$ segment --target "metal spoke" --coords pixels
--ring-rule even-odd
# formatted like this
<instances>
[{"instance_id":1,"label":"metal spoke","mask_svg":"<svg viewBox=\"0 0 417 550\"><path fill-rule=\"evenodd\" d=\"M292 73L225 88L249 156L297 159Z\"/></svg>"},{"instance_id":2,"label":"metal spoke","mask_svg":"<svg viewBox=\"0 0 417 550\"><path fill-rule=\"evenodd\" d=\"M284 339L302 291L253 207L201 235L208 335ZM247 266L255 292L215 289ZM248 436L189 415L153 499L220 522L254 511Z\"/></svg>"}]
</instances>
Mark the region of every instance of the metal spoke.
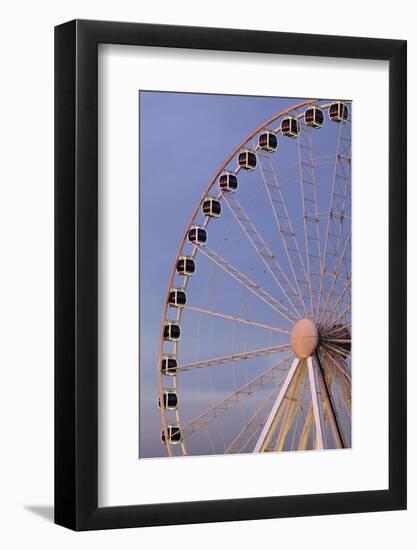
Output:
<instances>
[{"instance_id":1,"label":"metal spoke","mask_svg":"<svg viewBox=\"0 0 417 550\"><path fill-rule=\"evenodd\" d=\"M332 322L332 324L336 324L336 321L332 320L332 316L335 311L343 302L345 296L348 291L350 291L351 285L351 276L345 281L345 285L339 295L337 299L330 310L322 315L320 322L323 326L327 326L328 322ZM349 301L349 308L351 307L351 303Z\"/></svg>"},{"instance_id":2,"label":"metal spoke","mask_svg":"<svg viewBox=\"0 0 417 550\"><path fill-rule=\"evenodd\" d=\"M272 367L264 371L247 383L227 396L223 399L195 418L184 425L182 429L183 436L187 437L203 427L210 422L226 412L232 407L264 386L272 381L283 372L289 368L282 366L289 362L290 358L286 357Z\"/></svg>"},{"instance_id":3,"label":"metal spoke","mask_svg":"<svg viewBox=\"0 0 417 550\"><path fill-rule=\"evenodd\" d=\"M285 344L264 348L258 349L246 352L237 353L211 359L203 360L177 366L177 371L187 371L199 368L209 367L226 364L232 362L241 360L250 359L261 356L269 355L285 351L289 349L289 344Z\"/></svg>"},{"instance_id":4,"label":"metal spoke","mask_svg":"<svg viewBox=\"0 0 417 550\"><path fill-rule=\"evenodd\" d=\"M327 284L327 278L337 271L336 267L337 261L340 255L341 239L343 232L343 225L349 209L350 177L351 151L350 121L340 125L336 156L335 161L329 209L329 214L326 233L320 284L319 299L318 305L316 309L316 319L320 314L320 304L323 299L323 295L327 292L326 288Z\"/></svg>"},{"instance_id":5,"label":"metal spoke","mask_svg":"<svg viewBox=\"0 0 417 550\"><path fill-rule=\"evenodd\" d=\"M198 247L199 252L200 251L225 271L259 298L265 303L280 314L282 316L292 323L296 320L291 312L283 306L281 302L272 297L268 292L264 290L257 284L252 281L229 263L222 258L215 252L206 246Z\"/></svg>"},{"instance_id":6,"label":"metal spoke","mask_svg":"<svg viewBox=\"0 0 417 550\"><path fill-rule=\"evenodd\" d=\"M313 409L312 404L308 410L306 417L305 417L303 429L300 437L298 446L298 450L305 450L307 447L308 440L313 424Z\"/></svg>"},{"instance_id":7,"label":"metal spoke","mask_svg":"<svg viewBox=\"0 0 417 550\"><path fill-rule=\"evenodd\" d=\"M240 447L238 452L240 453L244 451L254 438L259 430L262 426L264 422L264 418L262 418L262 419L248 437L243 443Z\"/></svg>"},{"instance_id":8,"label":"metal spoke","mask_svg":"<svg viewBox=\"0 0 417 550\"><path fill-rule=\"evenodd\" d=\"M325 342L329 342L339 344L351 344L351 339L343 339L331 338L327 338L326 337Z\"/></svg>"},{"instance_id":9,"label":"metal spoke","mask_svg":"<svg viewBox=\"0 0 417 550\"><path fill-rule=\"evenodd\" d=\"M343 318L346 314L350 312L352 305L351 307L351 302L344 310L333 319L332 320L332 324L335 325L337 324L339 320L343 319Z\"/></svg>"},{"instance_id":10,"label":"metal spoke","mask_svg":"<svg viewBox=\"0 0 417 550\"><path fill-rule=\"evenodd\" d=\"M263 423L263 418L261 421L256 427L254 431L253 425L259 416L261 412L272 399L277 392L279 388L275 387L267 396L261 403L257 408L249 420L247 420L242 428L227 447L224 453L230 453L244 434L245 435L249 430L250 432L249 436L244 443L239 449L239 452L246 447L257 431Z\"/></svg>"},{"instance_id":11,"label":"metal spoke","mask_svg":"<svg viewBox=\"0 0 417 550\"><path fill-rule=\"evenodd\" d=\"M320 377L317 366L313 364L312 357L308 357L307 362L307 366L309 378L313 410L313 414L316 433L317 447L322 450L325 446L324 441L324 427L323 420L322 401L320 383Z\"/></svg>"},{"instance_id":12,"label":"metal spoke","mask_svg":"<svg viewBox=\"0 0 417 550\"><path fill-rule=\"evenodd\" d=\"M287 335L290 334L290 331L274 326L261 323L247 319L240 318L235 316L229 315L214 311L194 306L192 306L188 305L183 306L183 309L186 309L200 313L201 313L231 321L240 323L259 328L262 328L267 330L276 332Z\"/></svg>"},{"instance_id":13,"label":"metal spoke","mask_svg":"<svg viewBox=\"0 0 417 550\"><path fill-rule=\"evenodd\" d=\"M308 280L309 282L311 313L313 314L315 303L318 302L318 295L322 270L319 225L315 173L315 168L313 152L312 133L312 129L301 120L300 123L300 131L297 142L298 146L300 173L301 192L303 211L304 230Z\"/></svg>"},{"instance_id":14,"label":"metal spoke","mask_svg":"<svg viewBox=\"0 0 417 550\"><path fill-rule=\"evenodd\" d=\"M296 182L299 176L294 176L294 172L295 172L299 165L299 159L295 162L290 164L284 169L280 170L280 173L276 172L278 177L280 181L285 181L285 185L289 185L291 181L292 182ZM333 162L334 164L334 154L330 154L322 156L314 156L314 162L315 166L327 165ZM270 160L270 154L258 150L258 157L260 156L265 159ZM297 117L299 121L304 117L302 115ZM290 177L283 177L289 174L290 174Z\"/></svg>"},{"instance_id":15,"label":"metal spoke","mask_svg":"<svg viewBox=\"0 0 417 550\"><path fill-rule=\"evenodd\" d=\"M285 380L282 385L279 394L260 435L254 448L254 453L266 451L268 447L279 420L279 416L282 410L282 406L287 392L295 376L295 374L300 363L300 359L296 358L293 361L290 369Z\"/></svg>"},{"instance_id":16,"label":"metal spoke","mask_svg":"<svg viewBox=\"0 0 417 550\"><path fill-rule=\"evenodd\" d=\"M274 280L277 284L287 301L294 311L296 317L300 314L295 304L300 302L296 291L289 281L281 266L272 252L259 233L257 229L242 205L235 195L225 196L224 199L236 220L239 224L250 242L253 246Z\"/></svg>"},{"instance_id":17,"label":"metal spoke","mask_svg":"<svg viewBox=\"0 0 417 550\"><path fill-rule=\"evenodd\" d=\"M295 444L296 438L300 435L299 431L299 427L300 419L302 416L304 411L304 407L305 399L307 391L307 385L308 385L306 380L304 380L302 392L300 398L297 412L293 421L294 424L293 433L291 444L289 448L291 451L295 449Z\"/></svg>"},{"instance_id":18,"label":"metal spoke","mask_svg":"<svg viewBox=\"0 0 417 550\"><path fill-rule=\"evenodd\" d=\"M317 352L315 355L317 366L317 370L322 400L323 412L330 423L333 440L337 448L345 448L346 446L341 427L339 416L330 390L331 380L326 374L326 372L321 362L321 358Z\"/></svg>"},{"instance_id":19,"label":"metal spoke","mask_svg":"<svg viewBox=\"0 0 417 550\"><path fill-rule=\"evenodd\" d=\"M349 373L345 370L335 357L335 353L337 354L338 353L337 349L334 354L328 347L329 346L323 346L326 348L326 352L330 358L332 362L339 372L341 372L350 384L351 384L351 377Z\"/></svg>"},{"instance_id":20,"label":"metal spoke","mask_svg":"<svg viewBox=\"0 0 417 550\"><path fill-rule=\"evenodd\" d=\"M344 377L340 376L336 370L336 366L334 362L332 363L333 369L333 377L335 381L331 387L331 393L332 399L336 404L336 400L337 402L336 410L342 412L342 407L344 408L349 419L351 418L350 397L351 393L350 391L351 385L349 381ZM350 439L350 435L347 439L343 433L342 424L338 421L339 434L344 446L346 447L345 441L347 441Z\"/></svg>"},{"instance_id":21,"label":"metal spoke","mask_svg":"<svg viewBox=\"0 0 417 550\"><path fill-rule=\"evenodd\" d=\"M348 416L351 417L351 395L350 386L345 379L336 374L337 377L340 382L337 386L335 383L333 390L335 390L339 398L340 403L342 403L345 409Z\"/></svg>"},{"instance_id":22,"label":"metal spoke","mask_svg":"<svg viewBox=\"0 0 417 550\"><path fill-rule=\"evenodd\" d=\"M271 159L267 157L268 167L266 170L260 161L260 170L277 225L286 253L302 306L305 315L307 315L306 301L308 297L309 287L309 280L300 251L293 225L289 216L284 197L274 166Z\"/></svg>"},{"instance_id":23,"label":"metal spoke","mask_svg":"<svg viewBox=\"0 0 417 550\"><path fill-rule=\"evenodd\" d=\"M324 315L336 291L337 284L340 284L341 274L341 267L348 249L350 250L351 238L351 233L349 233L348 237L347 237L341 253L337 261L337 265L335 271L332 275L332 280L330 288L326 299L324 304L322 308L323 312L322 316Z\"/></svg>"},{"instance_id":24,"label":"metal spoke","mask_svg":"<svg viewBox=\"0 0 417 550\"><path fill-rule=\"evenodd\" d=\"M350 322L347 323L342 325L338 325L335 327L331 328L331 330L325 332L326 339L327 338L330 336L332 337L335 335L336 335L341 332L343 333L350 328L352 323Z\"/></svg>"},{"instance_id":25,"label":"metal spoke","mask_svg":"<svg viewBox=\"0 0 417 550\"><path fill-rule=\"evenodd\" d=\"M350 356L349 352L348 352L337 346L334 346L325 342L327 343L323 343L324 346L328 348L328 349L337 353L341 355L346 358Z\"/></svg>"},{"instance_id":26,"label":"metal spoke","mask_svg":"<svg viewBox=\"0 0 417 550\"><path fill-rule=\"evenodd\" d=\"M298 401L297 397L301 383L305 375L305 360L300 366L295 374L293 382L288 390L286 397L285 408L284 414L278 436L275 443L274 450L277 451L283 451L289 433L294 419L294 410ZM277 420L279 420L280 413L278 413Z\"/></svg>"}]
</instances>

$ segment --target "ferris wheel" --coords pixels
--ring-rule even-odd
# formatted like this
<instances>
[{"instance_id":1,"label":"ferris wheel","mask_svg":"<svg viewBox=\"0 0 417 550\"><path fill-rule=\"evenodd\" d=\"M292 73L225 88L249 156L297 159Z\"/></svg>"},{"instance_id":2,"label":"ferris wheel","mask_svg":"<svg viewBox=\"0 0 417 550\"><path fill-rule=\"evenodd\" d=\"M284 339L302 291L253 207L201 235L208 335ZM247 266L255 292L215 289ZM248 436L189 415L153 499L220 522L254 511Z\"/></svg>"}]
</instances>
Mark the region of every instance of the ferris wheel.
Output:
<instances>
[{"instance_id":1,"label":"ferris wheel","mask_svg":"<svg viewBox=\"0 0 417 550\"><path fill-rule=\"evenodd\" d=\"M184 229L168 280L162 316L157 366L159 386L158 404L161 416L161 442L170 456L208 454L286 451L350 447L351 443L351 104L347 101L303 100L278 113L252 131L230 154L205 187Z\"/></svg>"}]
</instances>

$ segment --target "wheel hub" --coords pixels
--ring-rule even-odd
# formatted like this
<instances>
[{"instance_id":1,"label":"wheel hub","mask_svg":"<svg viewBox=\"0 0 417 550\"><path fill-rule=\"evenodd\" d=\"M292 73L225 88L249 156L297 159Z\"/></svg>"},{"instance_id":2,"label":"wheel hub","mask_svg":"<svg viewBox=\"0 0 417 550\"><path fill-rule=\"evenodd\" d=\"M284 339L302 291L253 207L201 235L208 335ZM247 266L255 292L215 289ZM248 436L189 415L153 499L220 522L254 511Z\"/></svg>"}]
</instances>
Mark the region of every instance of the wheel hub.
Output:
<instances>
[{"instance_id":1,"label":"wheel hub","mask_svg":"<svg viewBox=\"0 0 417 550\"><path fill-rule=\"evenodd\" d=\"M300 358L307 358L316 350L319 340L319 333L317 327L314 322L309 319L300 319L293 327L290 339L290 346L295 355Z\"/></svg>"}]
</instances>

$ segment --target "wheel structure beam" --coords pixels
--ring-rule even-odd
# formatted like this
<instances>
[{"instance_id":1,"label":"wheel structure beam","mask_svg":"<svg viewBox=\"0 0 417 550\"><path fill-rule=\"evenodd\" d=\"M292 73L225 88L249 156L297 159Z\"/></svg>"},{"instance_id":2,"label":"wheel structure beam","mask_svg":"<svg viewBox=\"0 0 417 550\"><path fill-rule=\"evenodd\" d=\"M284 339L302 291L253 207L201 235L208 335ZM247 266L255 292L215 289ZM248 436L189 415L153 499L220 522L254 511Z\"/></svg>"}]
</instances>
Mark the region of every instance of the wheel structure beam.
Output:
<instances>
[{"instance_id":1,"label":"wheel structure beam","mask_svg":"<svg viewBox=\"0 0 417 550\"><path fill-rule=\"evenodd\" d=\"M279 301L253 281L252 281L232 265L217 254L217 253L206 246L202 246L197 249L214 262L241 284L254 294L288 321L293 323L296 319L290 311Z\"/></svg>"},{"instance_id":2,"label":"wheel structure beam","mask_svg":"<svg viewBox=\"0 0 417 550\"><path fill-rule=\"evenodd\" d=\"M322 320L327 314L332 303L343 290L343 285L346 280L350 280L350 269L343 269L343 266L347 264L351 265L351 259L350 255L351 245L351 233L349 233L342 248L341 254L338 256L336 269L332 275L331 275L330 287L326 297L324 297L322 306L323 313L320 315Z\"/></svg>"},{"instance_id":3,"label":"wheel structure beam","mask_svg":"<svg viewBox=\"0 0 417 550\"><path fill-rule=\"evenodd\" d=\"M305 361L302 361L297 370L294 376L294 378L287 392L285 403L283 407L283 418L274 447L274 450L279 452L283 451L287 440L287 437L290 432L294 418L294 411L298 400L301 402L301 398L297 398L301 382L305 374ZM279 421L280 413L277 414L277 422Z\"/></svg>"},{"instance_id":4,"label":"wheel structure beam","mask_svg":"<svg viewBox=\"0 0 417 550\"><path fill-rule=\"evenodd\" d=\"M307 359L307 367L309 379L313 411L313 415L315 428L315 434L317 446L318 449L325 449L324 428L322 402L322 398L320 386L320 376L317 367L313 363L312 358L310 355Z\"/></svg>"},{"instance_id":5,"label":"wheel structure beam","mask_svg":"<svg viewBox=\"0 0 417 550\"><path fill-rule=\"evenodd\" d=\"M313 408L311 405L308 410L307 414L305 418L303 429L300 436L298 446L298 450L305 450L308 444L308 440L313 424Z\"/></svg>"},{"instance_id":6,"label":"wheel structure beam","mask_svg":"<svg viewBox=\"0 0 417 550\"><path fill-rule=\"evenodd\" d=\"M262 238L260 234L244 208L236 196L232 194L228 196L224 196L225 201L233 215L257 253L281 291L289 308L292 308L297 318L301 312L296 308L300 306L297 291L290 282L283 269L266 243Z\"/></svg>"},{"instance_id":7,"label":"wheel structure beam","mask_svg":"<svg viewBox=\"0 0 417 550\"><path fill-rule=\"evenodd\" d=\"M177 371L183 372L200 368L209 367L226 364L231 362L254 358L267 355L278 353L289 350L289 344L283 344L285 345L280 345L248 351L210 359L198 361L177 366Z\"/></svg>"},{"instance_id":8,"label":"wheel structure beam","mask_svg":"<svg viewBox=\"0 0 417 550\"><path fill-rule=\"evenodd\" d=\"M186 309L200 313L206 314L210 316L216 317L234 322L236 322L250 326L264 329L270 331L276 332L282 334L289 335L290 331L274 326L247 319L241 318L234 316L207 309L189 305L188 304L183 306L183 309Z\"/></svg>"},{"instance_id":9,"label":"wheel structure beam","mask_svg":"<svg viewBox=\"0 0 417 550\"><path fill-rule=\"evenodd\" d=\"M288 450L292 451L296 449L296 441L298 441L300 436L300 427L299 429L300 421L304 417L304 412L306 405L306 398L308 382L307 377L303 377L303 389L301 394L298 399L299 403L292 422L293 425L292 430L292 434L290 446L289 445Z\"/></svg>"},{"instance_id":10,"label":"wheel structure beam","mask_svg":"<svg viewBox=\"0 0 417 550\"><path fill-rule=\"evenodd\" d=\"M291 367L281 387L280 391L268 417L253 450L254 453L265 452L268 448L276 428L284 401L285 397L297 370L301 362L299 358L295 358L292 363Z\"/></svg>"},{"instance_id":11,"label":"wheel structure beam","mask_svg":"<svg viewBox=\"0 0 417 550\"><path fill-rule=\"evenodd\" d=\"M335 324L340 317L336 317L336 320L333 318L335 313L339 313L341 304L347 304L347 312L351 307L351 298L350 294L351 286L351 276L349 276L347 280L344 281L344 286L340 291L336 300L328 311L325 311L320 320L320 325L326 326L330 324L330 323ZM347 299L344 298L347 294Z\"/></svg>"},{"instance_id":12,"label":"wheel structure beam","mask_svg":"<svg viewBox=\"0 0 417 550\"><path fill-rule=\"evenodd\" d=\"M326 420L329 421L334 444L336 448L345 448L346 446L344 439L340 421L338 416L337 411L330 389L331 384L330 381L322 364L319 354L316 352L315 356L316 360L316 368L318 375L322 398L323 408ZM333 384L335 381L333 378Z\"/></svg>"},{"instance_id":13,"label":"wheel structure beam","mask_svg":"<svg viewBox=\"0 0 417 550\"><path fill-rule=\"evenodd\" d=\"M340 324L338 323L344 319L346 315L350 314L351 308L351 303L349 303L344 310L340 312L337 316L331 319L331 324L333 325ZM329 321L328 319L328 324L330 324ZM350 283L349 285L349 290L350 288Z\"/></svg>"},{"instance_id":14,"label":"wheel structure beam","mask_svg":"<svg viewBox=\"0 0 417 550\"><path fill-rule=\"evenodd\" d=\"M265 420L264 418L260 418L263 410L272 400L280 388L275 387L261 403L257 408L249 420L246 421L241 429L228 446L225 451L225 454L232 453L236 448L236 452L241 452L248 445L255 435L258 430L263 424ZM254 426L255 422L257 426Z\"/></svg>"},{"instance_id":15,"label":"wheel structure beam","mask_svg":"<svg viewBox=\"0 0 417 550\"><path fill-rule=\"evenodd\" d=\"M344 447L349 447L348 443L349 439L342 428L343 425L341 421L342 406L345 410L350 423L351 413L351 383L350 376L347 375L343 367L335 357L336 354L326 349L320 356L323 360L322 364L326 365L324 371L324 378L327 384L328 391L333 408L337 426L340 434L340 438ZM331 381L330 372L333 376Z\"/></svg>"},{"instance_id":16,"label":"wheel structure beam","mask_svg":"<svg viewBox=\"0 0 417 550\"><path fill-rule=\"evenodd\" d=\"M319 223L314 158L313 151L312 128L307 126L303 120L300 121L300 132L298 138L298 149L300 173L301 195L302 199L305 243L308 279L310 294L310 311L312 316L318 302L318 298L322 269Z\"/></svg>"},{"instance_id":17,"label":"wheel structure beam","mask_svg":"<svg viewBox=\"0 0 417 550\"><path fill-rule=\"evenodd\" d=\"M195 432L206 426L206 425L226 412L244 399L275 379L281 374L287 370L286 364L291 360L287 356L274 366L269 368L258 375L250 381L221 400L199 415L185 424L182 429L183 437L188 437Z\"/></svg>"},{"instance_id":18,"label":"wheel structure beam","mask_svg":"<svg viewBox=\"0 0 417 550\"><path fill-rule=\"evenodd\" d=\"M342 348L336 346L338 345L333 345L327 342L323 344L327 349L336 353L345 358L348 358L350 355L351 354Z\"/></svg>"},{"instance_id":19,"label":"wheel structure beam","mask_svg":"<svg viewBox=\"0 0 417 550\"><path fill-rule=\"evenodd\" d=\"M346 329L350 329L351 325L351 322L349 322L344 324L340 324L337 326L332 328L326 332L326 338L330 336L332 337L335 335L336 338L338 336L336 335L342 332L343 333Z\"/></svg>"},{"instance_id":20,"label":"wheel structure beam","mask_svg":"<svg viewBox=\"0 0 417 550\"><path fill-rule=\"evenodd\" d=\"M329 356L330 360L333 365L337 370L337 371L341 373L349 385L350 387L351 381L351 377L350 373L347 372L339 362L337 358L339 355L337 350L331 350L327 345L323 345L323 346L326 356Z\"/></svg>"},{"instance_id":21,"label":"wheel structure beam","mask_svg":"<svg viewBox=\"0 0 417 550\"><path fill-rule=\"evenodd\" d=\"M271 158L263 156L259 162L260 171L271 206L284 247L292 275L296 288L299 302L298 308L301 306L305 316L307 315L308 311L307 305L309 297L309 279L300 250L292 222L289 216L288 211L277 173L276 172ZM267 166L263 165L262 159Z\"/></svg>"},{"instance_id":22,"label":"wheel structure beam","mask_svg":"<svg viewBox=\"0 0 417 550\"><path fill-rule=\"evenodd\" d=\"M316 314L317 320L323 312L323 301L329 292L333 279L339 275L337 262L340 255L344 233L346 217L350 217L349 196L350 198L351 158L351 124L350 120L340 124L337 148L329 206L329 214L326 233L323 257L322 273L320 285L319 301Z\"/></svg>"}]
</instances>

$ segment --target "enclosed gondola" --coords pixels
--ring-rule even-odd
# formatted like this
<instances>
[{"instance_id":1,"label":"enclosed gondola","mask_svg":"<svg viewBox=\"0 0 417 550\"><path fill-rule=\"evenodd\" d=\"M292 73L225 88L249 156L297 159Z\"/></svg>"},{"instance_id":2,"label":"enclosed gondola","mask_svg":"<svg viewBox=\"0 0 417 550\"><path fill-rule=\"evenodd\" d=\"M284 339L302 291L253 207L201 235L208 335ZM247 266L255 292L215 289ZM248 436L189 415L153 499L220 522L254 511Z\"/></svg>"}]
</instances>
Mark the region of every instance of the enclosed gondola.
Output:
<instances>
[{"instance_id":1,"label":"enclosed gondola","mask_svg":"<svg viewBox=\"0 0 417 550\"><path fill-rule=\"evenodd\" d=\"M220 176L219 181L219 186L222 191L229 192L233 192L237 190L238 188L238 180L236 175L227 171Z\"/></svg>"},{"instance_id":2,"label":"enclosed gondola","mask_svg":"<svg viewBox=\"0 0 417 550\"><path fill-rule=\"evenodd\" d=\"M282 120L281 125L281 133L285 136L291 138L297 138L299 133L300 128L298 120L294 116L288 115Z\"/></svg>"},{"instance_id":3,"label":"enclosed gondola","mask_svg":"<svg viewBox=\"0 0 417 550\"><path fill-rule=\"evenodd\" d=\"M247 170L254 170L256 167L257 163L257 159L256 154L252 151L248 149L244 149L246 150L241 151L238 156L238 164L240 168Z\"/></svg>"},{"instance_id":4,"label":"enclosed gondola","mask_svg":"<svg viewBox=\"0 0 417 550\"><path fill-rule=\"evenodd\" d=\"M206 243L207 239L207 232L205 228L197 225L192 225L188 233L188 238L189 242L193 244L202 245Z\"/></svg>"},{"instance_id":5,"label":"enclosed gondola","mask_svg":"<svg viewBox=\"0 0 417 550\"><path fill-rule=\"evenodd\" d=\"M167 440L170 444L180 444L182 441L182 435L181 430L179 425L175 424L168 424L166 427L166 432L167 432L166 436L164 430L162 430L161 435L161 439L164 444L165 444Z\"/></svg>"},{"instance_id":6,"label":"enclosed gondola","mask_svg":"<svg viewBox=\"0 0 417 550\"><path fill-rule=\"evenodd\" d=\"M221 204L219 200L215 197L207 196L204 200L202 204L202 211L205 216L213 218L214 217L220 217L221 213Z\"/></svg>"},{"instance_id":7,"label":"enclosed gondola","mask_svg":"<svg viewBox=\"0 0 417 550\"><path fill-rule=\"evenodd\" d=\"M161 370L162 374L170 376L174 376L176 374L177 368L177 361L174 355L164 354L161 359Z\"/></svg>"},{"instance_id":8,"label":"enclosed gondola","mask_svg":"<svg viewBox=\"0 0 417 550\"><path fill-rule=\"evenodd\" d=\"M348 118L349 114L348 108L346 104L340 101L331 104L329 108L329 118L333 121L340 123L345 123Z\"/></svg>"},{"instance_id":9,"label":"enclosed gondola","mask_svg":"<svg viewBox=\"0 0 417 550\"><path fill-rule=\"evenodd\" d=\"M180 256L177 261L176 270L179 275L187 276L191 276L195 271L195 262L193 258L189 256Z\"/></svg>"},{"instance_id":10,"label":"enclosed gondola","mask_svg":"<svg viewBox=\"0 0 417 550\"><path fill-rule=\"evenodd\" d=\"M260 134L258 142L261 150L271 153L276 151L278 147L278 140L276 134L268 130L265 130Z\"/></svg>"},{"instance_id":11,"label":"enclosed gondola","mask_svg":"<svg viewBox=\"0 0 417 550\"><path fill-rule=\"evenodd\" d=\"M180 288L172 288L169 294L168 302L171 307L175 307L179 308L184 306L186 303L187 299L186 294L184 289Z\"/></svg>"},{"instance_id":12,"label":"enclosed gondola","mask_svg":"<svg viewBox=\"0 0 417 550\"><path fill-rule=\"evenodd\" d=\"M323 124L324 120L324 116L323 111L314 105L307 108L304 114L304 120L306 125L313 128L321 128Z\"/></svg>"},{"instance_id":13,"label":"enclosed gondola","mask_svg":"<svg viewBox=\"0 0 417 550\"><path fill-rule=\"evenodd\" d=\"M166 410L176 410L178 406L178 398L176 393L175 390L171 389L163 389L163 399L162 397L163 408ZM158 399L158 406L161 407L161 401L159 396Z\"/></svg>"},{"instance_id":14,"label":"enclosed gondola","mask_svg":"<svg viewBox=\"0 0 417 550\"><path fill-rule=\"evenodd\" d=\"M178 322L174 321L165 321L164 330L164 340L171 341L178 341L180 337L180 327Z\"/></svg>"}]
</instances>

